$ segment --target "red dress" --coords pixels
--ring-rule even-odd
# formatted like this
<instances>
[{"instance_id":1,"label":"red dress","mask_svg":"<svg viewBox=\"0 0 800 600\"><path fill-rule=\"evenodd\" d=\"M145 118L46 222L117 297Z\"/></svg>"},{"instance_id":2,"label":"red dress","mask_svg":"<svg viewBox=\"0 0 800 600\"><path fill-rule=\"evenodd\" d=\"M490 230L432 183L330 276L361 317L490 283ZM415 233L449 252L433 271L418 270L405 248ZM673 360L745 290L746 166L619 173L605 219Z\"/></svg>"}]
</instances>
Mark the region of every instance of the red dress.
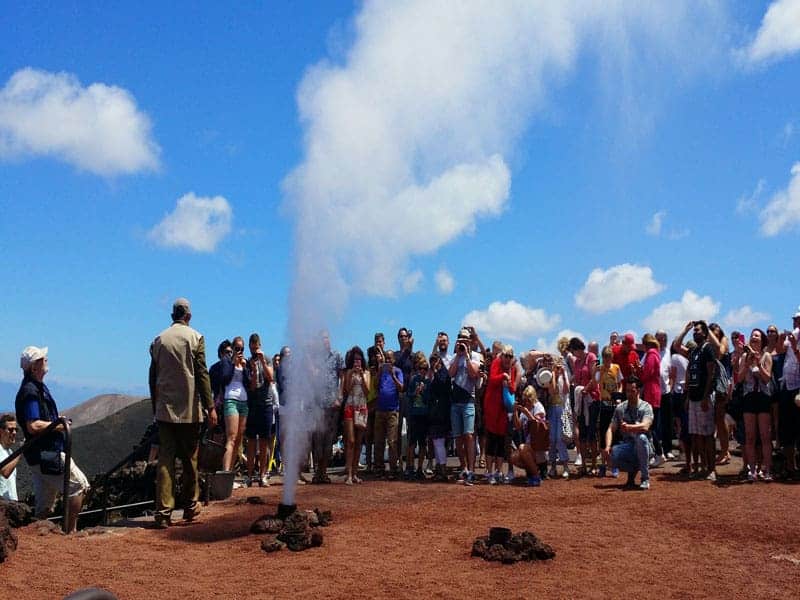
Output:
<instances>
[{"instance_id":1,"label":"red dress","mask_svg":"<svg viewBox=\"0 0 800 600\"><path fill-rule=\"evenodd\" d=\"M508 431L508 417L503 402L503 391L504 371L502 367L502 357L497 357L492 362L484 396L484 426L488 432L498 435L506 435ZM513 391L516 387L516 371L512 368L510 372L511 378L509 389Z\"/></svg>"}]
</instances>

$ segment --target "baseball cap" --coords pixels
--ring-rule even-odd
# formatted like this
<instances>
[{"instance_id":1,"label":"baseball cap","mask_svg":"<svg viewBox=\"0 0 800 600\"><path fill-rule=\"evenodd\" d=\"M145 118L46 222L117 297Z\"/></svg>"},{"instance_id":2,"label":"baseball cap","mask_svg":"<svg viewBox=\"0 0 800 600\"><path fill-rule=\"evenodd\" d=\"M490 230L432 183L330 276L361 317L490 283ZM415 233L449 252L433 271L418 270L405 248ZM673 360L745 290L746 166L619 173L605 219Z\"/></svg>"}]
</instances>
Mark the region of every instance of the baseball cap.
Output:
<instances>
[{"instance_id":1,"label":"baseball cap","mask_svg":"<svg viewBox=\"0 0 800 600\"><path fill-rule=\"evenodd\" d=\"M631 333L626 333L623 338L623 343L629 345L635 345L635 338L633 334Z\"/></svg>"},{"instance_id":2,"label":"baseball cap","mask_svg":"<svg viewBox=\"0 0 800 600\"><path fill-rule=\"evenodd\" d=\"M22 351L20 359L20 367L24 370L28 369L37 361L47 356L48 351L47 347L40 348L35 346L28 346Z\"/></svg>"}]
</instances>

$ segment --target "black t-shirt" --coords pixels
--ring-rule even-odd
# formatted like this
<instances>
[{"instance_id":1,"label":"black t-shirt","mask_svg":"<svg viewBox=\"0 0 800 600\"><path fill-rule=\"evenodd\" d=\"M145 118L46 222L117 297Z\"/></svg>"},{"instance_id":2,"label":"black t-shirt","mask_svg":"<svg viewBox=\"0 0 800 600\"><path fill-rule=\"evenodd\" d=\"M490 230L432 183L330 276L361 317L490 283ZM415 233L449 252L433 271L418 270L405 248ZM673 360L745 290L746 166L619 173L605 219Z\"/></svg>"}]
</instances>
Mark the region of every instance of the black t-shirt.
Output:
<instances>
[{"instance_id":1,"label":"black t-shirt","mask_svg":"<svg viewBox=\"0 0 800 600\"><path fill-rule=\"evenodd\" d=\"M693 401L702 401L709 375L707 366L709 362L715 362L716 357L710 343L706 342L700 347L695 348L689 355L688 364L686 374L686 387L689 399Z\"/></svg>"}]
</instances>

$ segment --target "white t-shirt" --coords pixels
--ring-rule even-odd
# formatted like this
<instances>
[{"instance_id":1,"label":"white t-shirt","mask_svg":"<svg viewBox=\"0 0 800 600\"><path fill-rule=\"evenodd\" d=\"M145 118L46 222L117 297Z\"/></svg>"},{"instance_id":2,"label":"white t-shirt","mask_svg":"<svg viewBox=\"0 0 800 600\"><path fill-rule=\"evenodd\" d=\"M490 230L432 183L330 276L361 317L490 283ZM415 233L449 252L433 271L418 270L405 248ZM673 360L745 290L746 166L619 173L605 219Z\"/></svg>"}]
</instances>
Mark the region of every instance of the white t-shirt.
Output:
<instances>
[{"instance_id":1,"label":"white t-shirt","mask_svg":"<svg viewBox=\"0 0 800 600\"><path fill-rule=\"evenodd\" d=\"M18 500L17 494L16 477L16 470L15 468L7 479L0 474L0 498L16 501ZM0 445L0 462L4 461L9 456L13 453L13 448L7 449Z\"/></svg>"},{"instance_id":2,"label":"white t-shirt","mask_svg":"<svg viewBox=\"0 0 800 600\"><path fill-rule=\"evenodd\" d=\"M246 390L244 386L243 377L244 372L242 367L235 367L234 370L233 376L229 384L226 386L224 399L243 401L247 399Z\"/></svg>"},{"instance_id":3,"label":"white t-shirt","mask_svg":"<svg viewBox=\"0 0 800 600\"><path fill-rule=\"evenodd\" d=\"M661 351L660 374L661 386L661 390L662 394L669 392L669 372L671 364L671 360L667 360L667 350Z\"/></svg>"},{"instance_id":4,"label":"white t-shirt","mask_svg":"<svg viewBox=\"0 0 800 600\"><path fill-rule=\"evenodd\" d=\"M675 381L674 385L673 392L680 394L684 392L685 386L686 370L688 366L688 359L676 352L671 355L670 366L676 369Z\"/></svg>"}]
</instances>

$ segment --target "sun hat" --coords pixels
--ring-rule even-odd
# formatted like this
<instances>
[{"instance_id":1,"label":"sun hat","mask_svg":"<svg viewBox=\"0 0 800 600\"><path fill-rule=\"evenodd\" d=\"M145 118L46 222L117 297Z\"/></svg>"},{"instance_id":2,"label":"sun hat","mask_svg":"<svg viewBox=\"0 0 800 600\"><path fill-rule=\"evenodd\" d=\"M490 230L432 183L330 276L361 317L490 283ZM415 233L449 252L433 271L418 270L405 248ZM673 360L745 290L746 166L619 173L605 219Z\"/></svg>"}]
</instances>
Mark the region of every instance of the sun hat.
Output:
<instances>
[{"instance_id":1,"label":"sun hat","mask_svg":"<svg viewBox=\"0 0 800 600\"><path fill-rule=\"evenodd\" d=\"M552 381L553 375L552 371L546 368L542 368L537 371L535 376L536 380L540 387L546 386Z\"/></svg>"},{"instance_id":2,"label":"sun hat","mask_svg":"<svg viewBox=\"0 0 800 600\"><path fill-rule=\"evenodd\" d=\"M47 347L40 348L35 346L28 346L22 351L20 359L20 367L24 370L28 370L36 361L47 357L48 349Z\"/></svg>"}]
</instances>

